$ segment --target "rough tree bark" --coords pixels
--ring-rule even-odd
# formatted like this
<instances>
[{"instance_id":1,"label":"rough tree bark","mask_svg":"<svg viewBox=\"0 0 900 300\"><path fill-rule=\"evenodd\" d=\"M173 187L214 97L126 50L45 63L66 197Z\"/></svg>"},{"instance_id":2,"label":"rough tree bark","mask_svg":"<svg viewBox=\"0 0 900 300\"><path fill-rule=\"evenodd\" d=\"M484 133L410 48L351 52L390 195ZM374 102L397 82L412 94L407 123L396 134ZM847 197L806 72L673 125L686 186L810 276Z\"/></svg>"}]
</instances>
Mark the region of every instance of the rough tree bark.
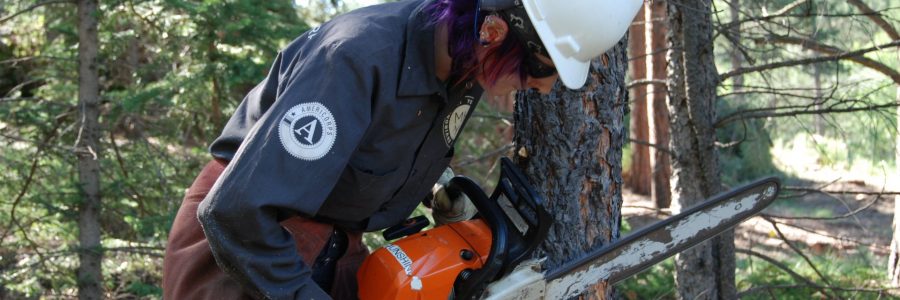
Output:
<instances>
[{"instance_id":1,"label":"rough tree bark","mask_svg":"<svg viewBox=\"0 0 900 300\"><path fill-rule=\"evenodd\" d=\"M647 21L646 34L649 38L647 44L647 52L652 54L647 57L651 78L655 81L664 81L667 75L665 46L666 48L666 33L668 29L665 22L666 12L666 1L655 0L648 3L646 17ZM648 115L652 116L650 124L650 143L657 145L665 146L669 144L670 136L669 118L668 113L666 84L649 84L647 93L651 96ZM657 209L668 208L671 202L671 188L670 181L672 174L670 154L657 148L650 148L650 162L652 169L652 197Z\"/></svg>"},{"instance_id":2,"label":"rough tree bark","mask_svg":"<svg viewBox=\"0 0 900 300\"><path fill-rule=\"evenodd\" d=\"M670 146L673 153L673 214L719 192L721 188L717 151L715 144L716 92L718 77L714 60L711 15L711 0L686 0L677 2L671 1L667 3L668 43L668 64L669 110L672 136ZM676 256L676 282L679 299L735 299L733 231L729 231Z\"/></svg>"},{"instance_id":3,"label":"rough tree bark","mask_svg":"<svg viewBox=\"0 0 900 300\"><path fill-rule=\"evenodd\" d=\"M79 26L78 30L79 40L78 52L79 60L78 74L79 82L78 104L80 109L78 138L74 151L78 159L78 172L83 198L79 206L79 248L78 252L79 266L77 271L78 295L79 299L102 299L103 295L101 262L103 254L100 240L101 236L99 217L101 203L100 186L99 141L101 130L99 122L100 104L100 95L97 59L99 46L98 33L98 4L96 0L79 0L78 5Z\"/></svg>"},{"instance_id":4,"label":"rough tree bark","mask_svg":"<svg viewBox=\"0 0 900 300\"><path fill-rule=\"evenodd\" d=\"M648 7L646 3L637 14L629 29L629 52L633 58L629 60L631 73L633 80L649 80L647 64L650 54L647 50L646 30L648 19L644 17ZM631 163L629 174L626 178L626 184L635 194L644 195L651 195L652 175L650 149L646 144L632 143ZM648 107L650 97L648 84L638 84L631 88L630 139L637 141L650 142Z\"/></svg>"},{"instance_id":5,"label":"rough tree bark","mask_svg":"<svg viewBox=\"0 0 900 300\"><path fill-rule=\"evenodd\" d=\"M540 254L548 257L545 267L552 268L619 238L622 198L621 157L625 138L624 115L629 107L624 77L627 66L625 41L621 42L593 63L591 75L584 89L574 91L564 90L559 83L549 97L541 97L532 93L519 95L515 108L516 128L515 142L518 163L531 179L532 183L548 202L548 210L556 218L547 239L539 249ZM587 297L605 299L611 294L605 282L599 282Z\"/></svg>"}]
</instances>

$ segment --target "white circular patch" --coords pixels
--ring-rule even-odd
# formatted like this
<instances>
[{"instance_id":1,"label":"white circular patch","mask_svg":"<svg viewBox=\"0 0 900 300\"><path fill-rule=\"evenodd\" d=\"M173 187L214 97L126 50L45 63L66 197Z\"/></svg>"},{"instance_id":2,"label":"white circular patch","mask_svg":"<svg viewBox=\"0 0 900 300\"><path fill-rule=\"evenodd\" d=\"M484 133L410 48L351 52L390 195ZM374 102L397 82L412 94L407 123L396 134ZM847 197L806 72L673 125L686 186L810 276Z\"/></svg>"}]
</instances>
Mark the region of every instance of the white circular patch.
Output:
<instances>
[{"instance_id":1,"label":"white circular patch","mask_svg":"<svg viewBox=\"0 0 900 300\"><path fill-rule=\"evenodd\" d=\"M459 133L469 111L471 106L467 104L459 106L450 114L446 117L443 123L443 130L445 141L449 148L452 144L454 140L455 140Z\"/></svg>"},{"instance_id":2,"label":"white circular patch","mask_svg":"<svg viewBox=\"0 0 900 300\"><path fill-rule=\"evenodd\" d=\"M293 107L284 114L279 122L279 137L286 151L296 158L310 161L320 159L330 151L336 139L337 131L336 121L330 111L322 103L312 102L297 105Z\"/></svg>"}]
</instances>

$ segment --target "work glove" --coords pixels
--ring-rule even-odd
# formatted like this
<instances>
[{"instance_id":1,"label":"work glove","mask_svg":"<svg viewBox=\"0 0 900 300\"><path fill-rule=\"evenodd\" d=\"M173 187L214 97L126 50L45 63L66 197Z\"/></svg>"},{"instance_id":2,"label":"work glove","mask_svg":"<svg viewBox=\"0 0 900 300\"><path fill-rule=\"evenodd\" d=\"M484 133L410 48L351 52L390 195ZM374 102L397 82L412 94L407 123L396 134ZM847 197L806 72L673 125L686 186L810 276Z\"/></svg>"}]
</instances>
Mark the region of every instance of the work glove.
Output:
<instances>
[{"instance_id":1,"label":"work glove","mask_svg":"<svg viewBox=\"0 0 900 300\"><path fill-rule=\"evenodd\" d=\"M454 175L453 171L448 167L435 184L432 189L432 215L437 226L471 219L477 212L477 210L470 200L465 194L458 190L448 190L447 186Z\"/></svg>"}]
</instances>

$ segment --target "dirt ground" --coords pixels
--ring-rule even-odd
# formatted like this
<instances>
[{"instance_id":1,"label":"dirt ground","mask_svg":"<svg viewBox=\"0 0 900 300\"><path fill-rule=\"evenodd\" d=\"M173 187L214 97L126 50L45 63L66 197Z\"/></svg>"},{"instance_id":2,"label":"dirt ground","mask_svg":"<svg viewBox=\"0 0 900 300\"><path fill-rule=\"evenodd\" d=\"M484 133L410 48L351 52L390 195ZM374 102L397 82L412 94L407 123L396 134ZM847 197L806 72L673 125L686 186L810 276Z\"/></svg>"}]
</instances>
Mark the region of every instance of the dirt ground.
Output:
<instances>
[{"instance_id":1,"label":"dirt ground","mask_svg":"<svg viewBox=\"0 0 900 300\"><path fill-rule=\"evenodd\" d=\"M893 195L877 195L883 188L857 180L830 182L790 181L783 184L784 189L778 200L762 213L786 218L773 218L778 224L778 229L794 244L807 251L807 255L816 255L830 252L839 255L858 253L862 249L866 249L879 259L883 259L890 254L891 230L894 199ZM757 251L777 259L794 255L792 250L779 237L774 225L758 215L736 227L736 247ZM669 210L655 211L653 203L649 196L636 195L629 190L623 190L623 216L633 229L637 229L668 216ZM854 191L872 194L845 193L847 194L793 191L790 189L821 189L829 191ZM819 219L794 219L797 217L811 217Z\"/></svg>"}]
</instances>

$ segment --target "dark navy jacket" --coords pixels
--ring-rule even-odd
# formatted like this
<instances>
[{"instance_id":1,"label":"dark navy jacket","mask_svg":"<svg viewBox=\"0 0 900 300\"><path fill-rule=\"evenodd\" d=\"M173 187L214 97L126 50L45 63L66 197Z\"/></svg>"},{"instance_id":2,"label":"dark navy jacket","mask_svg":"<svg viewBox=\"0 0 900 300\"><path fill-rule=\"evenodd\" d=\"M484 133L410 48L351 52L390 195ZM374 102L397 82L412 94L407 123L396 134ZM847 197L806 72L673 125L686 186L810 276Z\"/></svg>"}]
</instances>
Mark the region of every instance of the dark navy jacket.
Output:
<instances>
[{"instance_id":1,"label":"dark navy jacket","mask_svg":"<svg viewBox=\"0 0 900 300\"><path fill-rule=\"evenodd\" d=\"M200 207L198 215L209 243L220 266L246 286L272 299L318 299L327 297L310 278L310 270L296 253L294 241L277 221L296 214L333 224L349 230L379 230L403 221L430 190L451 159L453 142L483 92L476 82L442 81L435 76L434 28L422 10L426 2L412 0L362 8L338 17L300 36L278 55L268 76L246 96L210 149L213 156L231 161Z\"/></svg>"}]
</instances>

